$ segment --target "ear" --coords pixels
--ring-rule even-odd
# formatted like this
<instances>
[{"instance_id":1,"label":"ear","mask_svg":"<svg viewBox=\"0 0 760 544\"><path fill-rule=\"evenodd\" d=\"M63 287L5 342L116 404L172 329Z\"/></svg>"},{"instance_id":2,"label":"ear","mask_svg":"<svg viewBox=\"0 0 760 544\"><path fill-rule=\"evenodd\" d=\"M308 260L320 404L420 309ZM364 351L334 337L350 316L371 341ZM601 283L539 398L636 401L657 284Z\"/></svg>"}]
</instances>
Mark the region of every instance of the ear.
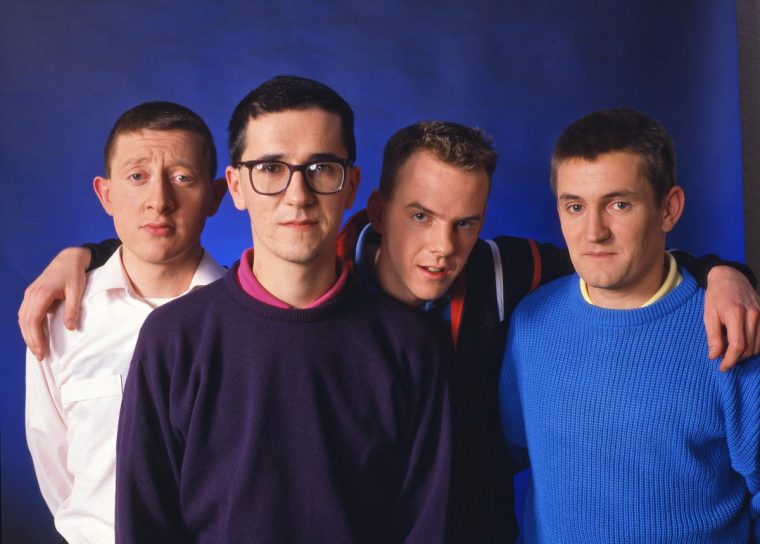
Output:
<instances>
[{"instance_id":1,"label":"ear","mask_svg":"<svg viewBox=\"0 0 760 544\"><path fill-rule=\"evenodd\" d=\"M379 190L374 190L368 198L367 211L372 228L379 234L383 234L384 226L384 214L386 202L384 197Z\"/></svg>"},{"instance_id":2,"label":"ear","mask_svg":"<svg viewBox=\"0 0 760 544\"><path fill-rule=\"evenodd\" d=\"M668 233L673 229L683 212L685 201L685 195L683 189L678 186L674 186L668 193L663 201L662 210L663 215L662 224L663 232Z\"/></svg>"},{"instance_id":3,"label":"ear","mask_svg":"<svg viewBox=\"0 0 760 544\"><path fill-rule=\"evenodd\" d=\"M208 215L208 217L215 215L227 191L227 184L225 178L218 178L211 181L211 200Z\"/></svg>"},{"instance_id":4,"label":"ear","mask_svg":"<svg viewBox=\"0 0 760 544\"><path fill-rule=\"evenodd\" d=\"M350 167L350 172L347 180L348 186L348 190L345 201L344 208L346 210L350 209L353 205L361 178L361 169L356 166Z\"/></svg>"},{"instance_id":5,"label":"ear","mask_svg":"<svg viewBox=\"0 0 760 544\"><path fill-rule=\"evenodd\" d=\"M93 179L93 188L103 208L109 216L113 216L113 207L110 198L110 178L106 178L98 176Z\"/></svg>"},{"instance_id":6,"label":"ear","mask_svg":"<svg viewBox=\"0 0 760 544\"><path fill-rule=\"evenodd\" d=\"M240 169L232 166L227 166L225 170L225 175L228 189L235 206L239 210L246 210L247 206L240 179Z\"/></svg>"}]
</instances>

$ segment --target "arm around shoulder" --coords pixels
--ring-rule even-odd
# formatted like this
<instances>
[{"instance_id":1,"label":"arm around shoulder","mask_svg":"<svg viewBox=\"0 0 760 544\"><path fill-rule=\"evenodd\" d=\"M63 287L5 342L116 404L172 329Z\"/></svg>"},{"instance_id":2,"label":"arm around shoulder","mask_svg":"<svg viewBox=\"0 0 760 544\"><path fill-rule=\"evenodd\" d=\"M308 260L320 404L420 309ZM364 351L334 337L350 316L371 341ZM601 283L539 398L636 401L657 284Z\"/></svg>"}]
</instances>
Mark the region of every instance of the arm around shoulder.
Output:
<instances>
[{"instance_id":1,"label":"arm around shoulder","mask_svg":"<svg viewBox=\"0 0 760 544\"><path fill-rule=\"evenodd\" d=\"M55 301L64 300L64 325L70 330L74 330L78 325L80 314L80 305L86 282L85 270L90 262L90 251L83 248L67 248L60 252L38 277L25 290L24 298L18 312L18 321L24 341L37 359L41 361L48 350L48 338L44 328L45 318Z\"/></svg>"}]
</instances>

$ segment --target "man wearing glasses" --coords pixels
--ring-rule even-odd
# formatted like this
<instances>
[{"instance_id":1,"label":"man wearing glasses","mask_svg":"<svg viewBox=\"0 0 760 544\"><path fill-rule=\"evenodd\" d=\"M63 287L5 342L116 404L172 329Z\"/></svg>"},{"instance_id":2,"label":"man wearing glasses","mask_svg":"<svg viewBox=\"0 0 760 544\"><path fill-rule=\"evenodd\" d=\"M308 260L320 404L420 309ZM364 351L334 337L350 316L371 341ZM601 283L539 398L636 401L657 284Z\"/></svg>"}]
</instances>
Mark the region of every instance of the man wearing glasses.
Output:
<instances>
[{"instance_id":1,"label":"man wearing glasses","mask_svg":"<svg viewBox=\"0 0 760 544\"><path fill-rule=\"evenodd\" d=\"M312 80L279 76L255 89L237 106L230 122L231 165L226 168L227 183L236 207L249 213L254 246L224 278L155 312L146 320L136 347L119 420L116 515L117 542L443 542L449 479L450 448L444 353L436 333L422 317L389 298L372 295L348 273L348 264L336 258L336 240L343 210L351 206L361 175L354 161L353 111L334 91Z\"/></svg>"}]
</instances>

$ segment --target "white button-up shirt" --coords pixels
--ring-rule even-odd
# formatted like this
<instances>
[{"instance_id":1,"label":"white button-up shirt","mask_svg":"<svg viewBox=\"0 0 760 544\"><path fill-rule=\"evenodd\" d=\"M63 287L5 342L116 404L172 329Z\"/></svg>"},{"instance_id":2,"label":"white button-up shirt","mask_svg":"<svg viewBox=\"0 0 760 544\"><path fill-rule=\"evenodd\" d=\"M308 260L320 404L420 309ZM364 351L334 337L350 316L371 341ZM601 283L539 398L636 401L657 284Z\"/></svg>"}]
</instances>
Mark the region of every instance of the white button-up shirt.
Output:
<instances>
[{"instance_id":1,"label":"white button-up shirt","mask_svg":"<svg viewBox=\"0 0 760 544\"><path fill-rule=\"evenodd\" d=\"M83 298L80 328L71 332L63 326L63 304L48 316L50 339L50 355L40 364L27 349L26 366L26 435L41 492L54 517L57 530L69 543L114 543L116 436L123 387L140 328L151 310L161 301L147 300L135 293L123 268L119 249L104 266L89 272ZM205 252L189 286L189 291L220 278L226 271Z\"/></svg>"}]
</instances>

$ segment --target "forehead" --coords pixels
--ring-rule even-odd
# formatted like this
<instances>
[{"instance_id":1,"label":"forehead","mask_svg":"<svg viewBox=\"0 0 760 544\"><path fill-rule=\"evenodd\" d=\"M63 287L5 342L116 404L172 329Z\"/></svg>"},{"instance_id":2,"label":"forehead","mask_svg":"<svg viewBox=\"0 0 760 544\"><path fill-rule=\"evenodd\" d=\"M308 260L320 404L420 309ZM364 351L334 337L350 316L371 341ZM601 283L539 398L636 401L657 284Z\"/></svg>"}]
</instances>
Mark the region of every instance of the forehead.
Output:
<instances>
[{"instance_id":1,"label":"forehead","mask_svg":"<svg viewBox=\"0 0 760 544\"><path fill-rule=\"evenodd\" d=\"M643 174L641 158L636 154L628 152L611 152L602 154L592 160L588 160L581 158L568 159L561 162L557 169L557 195L561 198L567 195L586 197L598 196L616 192L652 192L651 185Z\"/></svg>"},{"instance_id":2,"label":"forehead","mask_svg":"<svg viewBox=\"0 0 760 544\"><path fill-rule=\"evenodd\" d=\"M208 162L201 137L194 133L182 130L170 130L164 131L145 129L135 132L122 133L117 136L110 158L111 165L115 167L137 161L149 161L159 157L189 164L201 170L207 169Z\"/></svg>"},{"instance_id":3,"label":"forehead","mask_svg":"<svg viewBox=\"0 0 760 544\"><path fill-rule=\"evenodd\" d=\"M263 156L278 156L285 160L300 161L317 154L332 154L344 158L348 153L343 142L340 115L317 108L309 108L302 110L288 110L263 114L256 118L249 118L246 130L246 143L243 160L254 160Z\"/></svg>"},{"instance_id":4,"label":"forehead","mask_svg":"<svg viewBox=\"0 0 760 544\"><path fill-rule=\"evenodd\" d=\"M398 169L394 182L391 203L403 206L416 202L432 210L448 213L452 215L470 215L484 212L489 190L489 178L486 169L466 170L450 165L439 159L431 151L421 150L413 153Z\"/></svg>"}]
</instances>

